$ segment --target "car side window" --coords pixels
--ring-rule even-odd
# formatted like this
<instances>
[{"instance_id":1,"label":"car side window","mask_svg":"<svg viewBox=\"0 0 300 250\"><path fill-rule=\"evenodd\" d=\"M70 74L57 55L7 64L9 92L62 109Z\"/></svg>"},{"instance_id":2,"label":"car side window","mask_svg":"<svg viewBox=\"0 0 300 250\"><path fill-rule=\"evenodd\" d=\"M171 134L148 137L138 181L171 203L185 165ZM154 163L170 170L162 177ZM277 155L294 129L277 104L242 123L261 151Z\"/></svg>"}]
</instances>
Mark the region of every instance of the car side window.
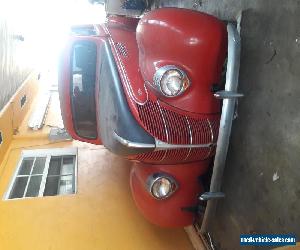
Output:
<instances>
[{"instance_id":1,"label":"car side window","mask_svg":"<svg viewBox=\"0 0 300 250\"><path fill-rule=\"evenodd\" d=\"M72 82L71 86L72 112L73 118L74 128L77 134L81 137L89 139L96 139L97 137L96 107L95 100L95 90L96 72L97 52L97 48L96 44L90 41L81 41L74 44L73 48L72 59L72 77L71 75Z\"/></svg>"}]
</instances>

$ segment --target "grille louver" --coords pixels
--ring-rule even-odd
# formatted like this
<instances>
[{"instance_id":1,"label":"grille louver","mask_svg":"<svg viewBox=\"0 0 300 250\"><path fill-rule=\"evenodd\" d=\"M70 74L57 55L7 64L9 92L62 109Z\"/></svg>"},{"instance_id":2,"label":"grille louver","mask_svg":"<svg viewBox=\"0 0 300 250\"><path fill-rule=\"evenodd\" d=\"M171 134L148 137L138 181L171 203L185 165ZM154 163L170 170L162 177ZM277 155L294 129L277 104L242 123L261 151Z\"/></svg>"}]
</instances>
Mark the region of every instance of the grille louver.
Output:
<instances>
[{"instance_id":1,"label":"grille louver","mask_svg":"<svg viewBox=\"0 0 300 250\"><path fill-rule=\"evenodd\" d=\"M201 144L216 143L219 126L219 117L215 117L214 119L201 118L197 119L188 117L166 109L160 106L158 102L154 102L148 100L146 104L137 106L140 119L148 131L150 133L156 138L162 141L172 144ZM206 159L212 157L215 153L215 147L210 148L184 149L177 149L158 151L136 155L134 159L148 163L159 162L165 164L169 164L181 162L188 162Z\"/></svg>"}]
</instances>

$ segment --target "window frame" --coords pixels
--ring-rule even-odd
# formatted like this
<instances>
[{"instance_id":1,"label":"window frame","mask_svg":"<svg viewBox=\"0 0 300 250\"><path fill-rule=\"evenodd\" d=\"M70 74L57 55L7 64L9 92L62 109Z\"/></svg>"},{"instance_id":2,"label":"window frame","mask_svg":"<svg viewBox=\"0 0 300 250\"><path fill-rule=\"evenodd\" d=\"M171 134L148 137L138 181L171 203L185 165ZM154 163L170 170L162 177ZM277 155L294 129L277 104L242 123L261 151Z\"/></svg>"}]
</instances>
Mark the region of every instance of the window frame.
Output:
<instances>
[{"instance_id":1,"label":"window frame","mask_svg":"<svg viewBox=\"0 0 300 250\"><path fill-rule=\"evenodd\" d=\"M43 196L45 189L50 163L51 157L59 156L57 157L66 156L75 156L74 163L74 177L73 181L74 185L74 193L68 194L58 194L54 195L54 197L57 196L72 195L77 194L78 162L78 148L49 148L46 149L22 150L20 158L16 167L13 175L9 183L9 185L2 199L7 201L14 200L29 199L36 198L49 197L53 197L53 196ZM34 197L26 197L26 196L18 198L9 198L11 194L14 185L20 169L22 165L24 158L29 158L31 157L35 158L29 175L27 175L31 177L36 175L31 175L33 170L36 158L41 157L46 157L45 166L43 171L42 178L40 186L38 195ZM29 179L24 190L24 194L25 196L29 185L30 179ZM65 175L60 175L63 176Z\"/></svg>"}]
</instances>

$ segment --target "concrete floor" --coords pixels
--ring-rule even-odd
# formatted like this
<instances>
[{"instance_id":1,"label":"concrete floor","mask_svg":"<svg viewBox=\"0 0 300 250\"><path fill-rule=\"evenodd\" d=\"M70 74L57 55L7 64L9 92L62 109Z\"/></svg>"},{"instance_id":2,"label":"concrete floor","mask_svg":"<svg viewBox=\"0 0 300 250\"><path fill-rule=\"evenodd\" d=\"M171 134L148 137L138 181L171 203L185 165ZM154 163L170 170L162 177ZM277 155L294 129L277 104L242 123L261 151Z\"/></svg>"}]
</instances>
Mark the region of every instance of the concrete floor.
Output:
<instances>
[{"instance_id":1,"label":"concrete floor","mask_svg":"<svg viewBox=\"0 0 300 250\"><path fill-rule=\"evenodd\" d=\"M242 28L242 51L240 77L240 91L246 95L239 103L239 117L234 123L222 189L226 194L226 199L219 202L215 219L210 230L216 249L226 249L230 250L239 249L239 234L244 233L295 233L300 238L300 189L299 185L300 175L299 167L300 157L300 57L300 1L291 1L269 0L260 1L224 0L206 0L200 1L201 5L196 5L198 1L162 1L168 6L175 6L193 8L211 13L225 19L232 19L243 9Z\"/></svg>"},{"instance_id":2,"label":"concrete floor","mask_svg":"<svg viewBox=\"0 0 300 250\"><path fill-rule=\"evenodd\" d=\"M299 185L300 175L299 167L300 157L300 111L299 106L300 84L300 2L265 1L257 8L244 11L242 25L242 52L240 78L240 89L246 96L239 104L239 118L234 124L229 153L224 178L223 189L227 196L218 206L216 218L211 230L218 249L239 249L239 233L296 233L299 241L300 231L300 189Z\"/></svg>"}]
</instances>

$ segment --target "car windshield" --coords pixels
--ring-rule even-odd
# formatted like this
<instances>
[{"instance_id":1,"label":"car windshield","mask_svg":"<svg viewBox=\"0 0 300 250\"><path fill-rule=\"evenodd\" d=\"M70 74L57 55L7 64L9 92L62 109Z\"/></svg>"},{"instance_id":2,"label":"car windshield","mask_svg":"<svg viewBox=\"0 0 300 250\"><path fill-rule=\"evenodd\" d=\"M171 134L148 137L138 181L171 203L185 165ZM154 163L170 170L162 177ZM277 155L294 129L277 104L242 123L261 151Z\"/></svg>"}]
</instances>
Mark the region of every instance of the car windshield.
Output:
<instances>
[{"instance_id":1,"label":"car windshield","mask_svg":"<svg viewBox=\"0 0 300 250\"><path fill-rule=\"evenodd\" d=\"M89 139L97 139L97 134L95 100L95 90L96 70L97 48L96 44L92 42L88 41L81 41L74 44L73 48L72 59L72 77L71 92L72 114L73 118L74 128L77 134L81 137Z\"/></svg>"}]
</instances>

